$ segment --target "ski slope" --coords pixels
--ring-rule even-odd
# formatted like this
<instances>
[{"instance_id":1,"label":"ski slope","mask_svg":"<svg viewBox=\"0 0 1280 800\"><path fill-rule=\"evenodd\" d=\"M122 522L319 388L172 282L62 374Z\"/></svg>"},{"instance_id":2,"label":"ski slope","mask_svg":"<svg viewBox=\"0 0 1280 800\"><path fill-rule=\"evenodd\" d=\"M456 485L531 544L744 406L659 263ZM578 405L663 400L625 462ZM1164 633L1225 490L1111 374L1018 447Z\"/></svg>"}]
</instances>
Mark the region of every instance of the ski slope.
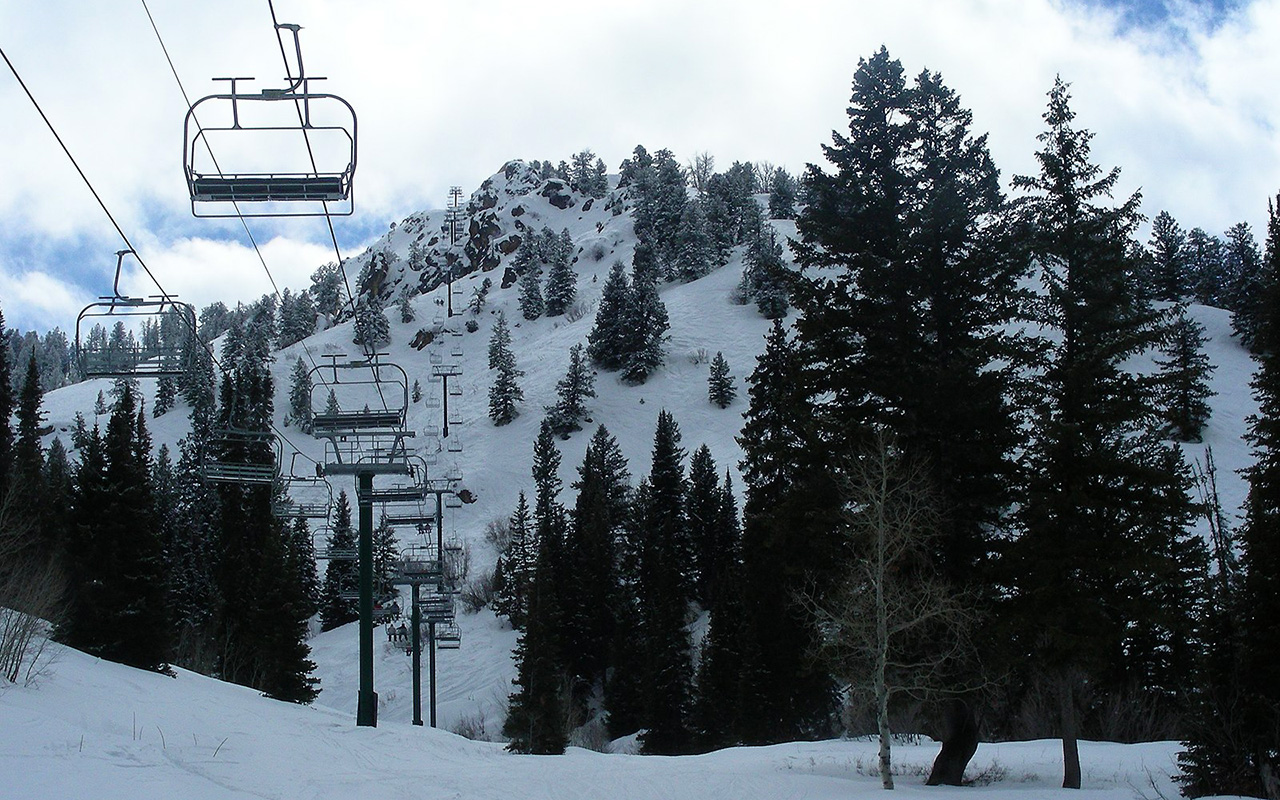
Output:
<instances>
[{"instance_id":1,"label":"ski slope","mask_svg":"<svg viewBox=\"0 0 1280 800\"><path fill-rule=\"evenodd\" d=\"M314 707L300 707L260 698L255 692L178 670L176 679L140 672L52 645L56 657L35 685L0 688L0 798L348 798L352 797L565 798L849 798L879 792L874 742L840 741L743 748L681 759L572 750L561 758L508 755L499 744L467 741L447 731L465 724L499 732L515 671L511 656L517 635L487 610L460 616L462 648L438 653L440 731L412 727L410 658L375 631L375 687L380 696L378 729L356 728L357 640L354 624L315 636L310 641L322 692ZM455 534L470 549L472 575L492 568L495 557L483 537L486 523L509 516L521 489L531 494L532 441L574 344L585 343L604 280L614 259L630 266L635 240L628 214L614 215L603 202L560 209L535 193L519 193L500 171L491 180L497 218L511 223L513 204L525 206L519 218L531 228L569 229L579 247L578 290L583 316L522 320L515 286L501 290L502 267L458 280L463 302L486 276L494 281L485 310L449 321L452 327L474 318L479 330L462 335L462 395L449 401L464 412L464 423L451 427L463 444L462 453L440 452L434 470L459 469L478 503L445 512L446 536ZM586 429L560 442L565 503L595 424L606 424L629 461L633 485L647 472L657 414L664 408L674 413L688 453L707 443L721 471L730 468L740 494L738 434L746 404L746 382L770 324L751 307L730 300L742 270L740 252L725 267L693 283L661 287L671 322L666 363L644 386L624 386L610 373L599 373ZM1173 797L1176 744L1082 744L1085 790L1067 795L1061 791L1058 741L982 745L970 768L999 778L986 787L955 789L921 787L937 745L895 745L894 760L904 771L898 790L908 795L983 797ZM1247 417L1258 409L1247 391L1253 362L1230 334L1229 315L1217 309L1193 306L1189 313L1205 326L1216 394L1204 444L1184 446L1188 460L1202 460L1206 445L1213 448L1224 507L1234 516L1245 499L1246 486L1238 472L1251 462L1242 435ZM297 357L319 362L325 353L359 354L347 321L276 354L276 424L284 434L285 464L293 451L323 461L323 443L284 425L290 372ZM487 418L487 343L499 311L508 319L525 397L520 418L498 429ZM452 348L452 341L416 351L409 342L442 311L444 288L414 298L417 321L402 325L393 305L388 356L429 392L430 348ZM93 401L110 383L99 379L53 391L43 400L46 421L66 445L77 410L93 424ZM740 397L723 411L707 401L708 362L720 350L728 360ZM188 428L182 401L160 420L147 419L156 445L175 447ZM373 246L393 249L401 259L387 287L417 280L404 269L413 226L401 224ZM407 425L417 432L441 425L440 409L412 404ZM333 486L355 497L351 478L336 478ZM418 436L410 445L433 449L439 444ZM783 236L794 235L793 223L775 222ZM149 409L155 384L142 382ZM410 545L417 534L403 530L400 541Z\"/></svg>"}]
</instances>

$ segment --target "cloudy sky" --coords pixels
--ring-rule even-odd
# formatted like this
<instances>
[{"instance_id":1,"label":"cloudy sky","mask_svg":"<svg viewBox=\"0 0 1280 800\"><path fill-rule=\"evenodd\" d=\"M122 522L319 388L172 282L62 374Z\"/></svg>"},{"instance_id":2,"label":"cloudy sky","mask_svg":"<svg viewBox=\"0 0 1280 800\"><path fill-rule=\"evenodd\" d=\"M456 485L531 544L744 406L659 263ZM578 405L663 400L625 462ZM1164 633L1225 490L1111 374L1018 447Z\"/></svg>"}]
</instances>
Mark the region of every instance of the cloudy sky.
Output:
<instances>
[{"instance_id":1,"label":"cloudy sky","mask_svg":"<svg viewBox=\"0 0 1280 800\"><path fill-rule=\"evenodd\" d=\"M301 24L307 74L328 77L322 88L348 99L359 115L359 147L355 215L338 220L337 235L344 257L413 211L443 206L451 184L469 192L510 158L561 160L590 147L614 170L636 145L671 149L682 162L709 151L721 169L736 160L768 161L796 172L820 157L833 129L845 130L850 81L858 60L884 44L911 75L926 67L939 72L973 112L1005 177L1031 171L1046 93L1057 73L1070 82L1079 123L1095 132L1095 160L1123 167L1123 191L1143 190L1147 215L1168 209L1183 225L1219 233L1234 222L1249 221L1261 237L1267 202L1280 188L1280 0L796 0L680 0L423 2L419 0L274 0L278 20ZM187 92L193 99L218 91L214 76L254 76L258 87L280 86L284 73L267 0L39 0L0 0L0 45L164 289L197 304L257 298L271 286L239 223L192 218L182 175L182 124L187 107L147 16L148 7ZM119 237L7 68L0 64L0 305L10 327L72 330L80 307L110 289ZM304 288L311 271L334 255L322 220L256 220L249 224L280 287ZM132 293L155 293L145 276L129 273L121 285Z\"/></svg>"}]
</instances>

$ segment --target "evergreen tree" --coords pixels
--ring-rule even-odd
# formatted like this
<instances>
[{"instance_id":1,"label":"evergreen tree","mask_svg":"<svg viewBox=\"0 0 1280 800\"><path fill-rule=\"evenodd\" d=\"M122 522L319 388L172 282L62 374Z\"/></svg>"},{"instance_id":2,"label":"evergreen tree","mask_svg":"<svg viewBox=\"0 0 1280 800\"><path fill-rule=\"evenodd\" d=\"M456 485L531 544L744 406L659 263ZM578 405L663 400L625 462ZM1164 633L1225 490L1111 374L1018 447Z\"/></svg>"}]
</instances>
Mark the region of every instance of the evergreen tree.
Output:
<instances>
[{"instance_id":1,"label":"evergreen tree","mask_svg":"<svg viewBox=\"0 0 1280 800\"><path fill-rule=\"evenodd\" d=\"M704 609L713 606L714 579L725 559L723 550L728 544L724 537L722 512L723 496L720 488L717 468L709 448L704 443L694 453L690 461L687 500L687 521L693 554L694 598Z\"/></svg>"},{"instance_id":2,"label":"evergreen tree","mask_svg":"<svg viewBox=\"0 0 1280 800\"><path fill-rule=\"evenodd\" d=\"M580 421L586 418L588 412L584 405L585 399L596 397L593 375L583 358L583 349L581 344L574 344L569 351L570 360L567 373L557 384L557 403L546 408L547 418L554 433L567 439L570 433L581 430Z\"/></svg>"},{"instance_id":3,"label":"evergreen tree","mask_svg":"<svg viewBox=\"0 0 1280 800\"><path fill-rule=\"evenodd\" d=\"M532 584L528 589L528 610L522 638L516 649L517 677L513 683L519 688L510 698L510 710L503 731L512 740L508 748L514 751L542 754L562 754L567 742L566 702L569 683L563 646L563 624L565 613L563 598L563 558L565 514L557 499L561 484L558 474L560 459L550 427L544 421L535 444L532 473L536 490L533 520L536 540L536 558Z\"/></svg>"},{"instance_id":4,"label":"evergreen tree","mask_svg":"<svg viewBox=\"0 0 1280 800\"><path fill-rule=\"evenodd\" d=\"M624 314L628 334L620 359L620 370L623 380L632 384L641 384L662 365L665 356L663 344L668 338L669 320L666 308L658 293L656 273L648 267L638 246L632 281L631 302Z\"/></svg>"},{"instance_id":5,"label":"evergreen tree","mask_svg":"<svg viewBox=\"0 0 1280 800\"><path fill-rule=\"evenodd\" d=\"M855 73L848 139L839 135L824 152L836 171L831 176L811 165L808 174L812 198L797 222L801 237L795 257L806 273L797 285L798 335L817 393L830 393L834 401L824 404L826 437L861 452L857 440L874 425L889 426L911 459L930 462L949 525L940 538L937 562L948 580L979 585L986 583L978 573L1010 502L1017 429L1009 403L1014 376L1006 365L1020 358L1000 329L1018 318L1017 288L1024 266L1010 255L995 221L1005 205L984 137L970 133L972 116L938 74L924 70L908 86L900 64L882 48Z\"/></svg>"},{"instance_id":6,"label":"evergreen tree","mask_svg":"<svg viewBox=\"0 0 1280 800\"><path fill-rule=\"evenodd\" d=\"M303 606L301 610L308 619L318 613L321 593L321 585L316 565L316 554L310 525L305 517L297 517L293 520L288 541L288 561L295 575L295 581L301 589Z\"/></svg>"},{"instance_id":7,"label":"evergreen tree","mask_svg":"<svg viewBox=\"0 0 1280 800\"><path fill-rule=\"evenodd\" d=\"M727 408L733 401L737 395L737 391L733 383L733 377L729 372L729 367L721 352L717 352L711 363L708 381L708 391L710 402L722 409Z\"/></svg>"},{"instance_id":8,"label":"evergreen tree","mask_svg":"<svg viewBox=\"0 0 1280 800\"><path fill-rule=\"evenodd\" d=\"M373 532L374 596L379 601L396 597L398 592L393 582L396 570L395 564L399 557L399 548L394 528L390 524L384 509Z\"/></svg>"},{"instance_id":9,"label":"evergreen tree","mask_svg":"<svg viewBox=\"0 0 1280 800\"><path fill-rule=\"evenodd\" d=\"M175 625L175 664L208 674L215 674L217 657L216 622L222 600L213 574L221 512L218 496L202 478L201 469L207 448L208 421L201 419L193 408L191 433L179 443L179 456L174 475L174 519L172 525L161 527L170 536L165 542L166 569L169 579L166 601Z\"/></svg>"},{"instance_id":10,"label":"evergreen tree","mask_svg":"<svg viewBox=\"0 0 1280 800\"><path fill-rule=\"evenodd\" d=\"M15 491L13 495L0 501L8 501L10 508L38 530L42 528L42 519L48 508L44 501L44 460L40 440L40 425L43 419L40 409L42 401L37 362L33 351L29 356L16 408L17 427L10 468L10 485ZM37 548L41 558L47 558L54 553L51 542L40 541Z\"/></svg>"},{"instance_id":11,"label":"evergreen tree","mask_svg":"<svg viewBox=\"0 0 1280 800\"><path fill-rule=\"evenodd\" d=\"M513 683L518 689L510 696L508 716L502 731L511 740L507 748L514 752L546 755L563 753L567 744L567 691L569 682L565 667L560 635L563 609L558 596L561 547L558 529L539 539L536 566L529 597L529 609L525 627L514 654L518 674Z\"/></svg>"},{"instance_id":12,"label":"evergreen tree","mask_svg":"<svg viewBox=\"0 0 1280 800\"><path fill-rule=\"evenodd\" d=\"M411 401L416 404L421 401L423 395L419 379L415 379L411 389Z\"/></svg>"},{"instance_id":13,"label":"evergreen tree","mask_svg":"<svg viewBox=\"0 0 1280 800\"><path fill-rule=\"evenodd\" d=\"M1046 322L1061 331L1061 341L1050 349L1040 380L1046 401L1038 410L1030 461L1034 466L1020 520L1025 532L1007 554L1013 594L1004 615L1013 630L1008 636L1014 663L1032 666L1035 679L1057 700L1064 751L1064 787L1079 788L1080 768L1076 741L1081 732L1080 699L1086 685L1094 692L1133 690L1168 714L1174 674L1184 669L1178 644L1191 639L1187 615L1197 605L1187 530L1190 514L1187 473L1179 452L1157 441L1148 405L1149 387L1123 369L1124 360L1155 346L1160 319L1135 292L1132 235L1139 221L1137 194L1114 207L1097 203L1110 194L1119 176L1118 168L1106 173L1089 161L1090 132L1074 128L1066 84L1058 79L1050 93L1038 176L1015 177L1013 185L1027 193L1018 206L1030 232L1030 251L1044 272ZM1168 591L1184 595L1169 605Z\"/></svg>"},{"instance_id":14,"label":"evergreen tree","mask_svg":"<svg viewBox=\"0 0 1280 800\"><path fill-rule=\"evenodd\" d=\"M1194 228L1186 235L1186 262L1189 284L1195 301L1202 304L1221 308L1225 305L1223 299L1225 292L1224 283L1223 244L1218 237L1209 235L1202 228Z\"/></svg>"},{"instance_id":15,"label":"evergreen tree","mask_svg":"<svg viewBox=\"0 0 1280 800\"><path fill-rule=\"evenodd\" d=\"M1260 412L1250 418L1247 438L1253 450L1254 462L1246 471L1249 487L1240 539L1243 551L1244 580L1241 587L1240 624L1243 646L1245 704L1244 721L1248 745L1254 756L1254 772L1265 793L1275 794L1280 768L1280 733L1276 726L1276 711L1280 706L1280 669L1274 657L1280 638L1273 621L1280 612L1280 543L1275 535L1280 521L1280 309L1280 224L1280 195L1273 206L1269 203L1267 250L1259 281L1265 293L1257 302L1264 311L1258 323L1255 345L1258 367L1251 384Z\"/></svg>"},{"instance_id":16,"label":"evergreen tree","mask_svg":"<svg viewBox=\"0 0 1280 800\"><path fill-rule=\"evenodd\" d=\"M545 295L545 312L547 316L559 316L564 314L572 305L576 295L576 287L577 275L568 256L564 254L553 261L548 272Z\"/></svg>"},{"instance_id":17,"label":"evergreen tree","mask_svg":"<svg viewBox=\"0 0 1280 800\"><path fill-rule=\"evenodd\" d=\"M351 508L346 492L341 490L337 499L332 530L327 540L328 558L320 598L321 631L327 631L358 619L358 604L354 595L358 590L358 564L356 559L357 541L351 518Z\"/></svg>"},{"instance_id":18,"label":"evergreen tree","mask_svg":"<svg viewBox=\"0 0 1280 800\"><path fill-rule=\"evenodd\" d=\"M497 319L494 324L488 347L488 370L497 369L503 361L510 357L511 336L510 331L503 312L499 312Z\"/></svg>"},{"instance_id":19,"label":"evergreen tree","mask_svg":"<svg viewBox=\"0 0 1280 800\"><path fill-rule=\"evenodd\" d=\"M670 265L673 272L671 278L686 282L695 280L708 274L721 263L710 235L706 216L699 203L687 203L684 209L676 235L676 249L674 262Z\"/></svg>"},{"instance_id":20,"label":"evergreen tree","mask_svg":"<svg viewBox=\"0 0 1280 800\"><path fill-rule=\"evenodd\" d=\"M416 315L411 302L412 296L408 286L400 291L397 303L400 321L404 325L415 321Z\"/></svg>"},{"instance_id":21,"label":"evergreen tree","mask_svg":"<svg viewBox=\"0 0 1280 800\"><path fill-rule=\"evenodd\" d=\"M772 225L763 224L749 237L744 269L738 290L743 302L755 302L760 315L770 319L777 319L785 316L789 306L787 282L782 248L777 239L776 232Z\"/></svg>"},{"instance_id":22,"label":"evergreen tree","mask_svg":"<svg viewBox=\"0 0 1280 800\"><path fill-rule=\"evenodd\" d=\"M172 409L176 400L178 389L177 381L172 376L164 375L158 379L155 401L153 407L153 418L159 418Z\"/></svg>"},{"instance_id":23,"label":"evergreen tree","mask_svg":"<svg viewBox=\"0 0 1280 800\"><path fill-rule=\"evenodd\" d=\"M834 712L835 693L831 677L809 657L819 639L799 598L811 581L830 582L831 565L839 551L829 532L835 527L829 500L835 489L818 435L809 380L803 371L803 360L780 322L776 320L748 383L749 404L739 438L744 456L741 466L746 487L742 540L741 590L747 636L735 645L743 677L739 690L752 706L738 718L742 727L734 733L733 740L756 744L827 735Z\"/></svg>"},{"instance_id":24,"label":"evergreen tree","mask_svg":"<svg viewBox=\"0 0 1280 800\"><path fill-rule=\"evenodd\" d=\"M519 280L519 306L523 317L527 320L536 320L546 311L541 288L540 270L533 268L528 268L521 276Z\"/></svg>"},{"instance_id":25,"label":"evergreen tree","mask_svg":"<svg viewBox=\"0 0 1280 800\"><path fill-rule=\"evenodd\" d=\"M1251 228L1247 223L1241 222L1234 225L1226 231L1223 253L1223 306L1232 312L1232 328L1244 346L1254 352L1253 341L1262 310L1260 306L1264 292L1259 280L1262 270L1262 256Z\"/></svg>"},{"instance_id":26,"label":"evergreen tree","mask_svg":"<svg viewBox=\"0 0 1280 800\"><path fill-rule=\"evenodd\" d=\"M150 443L131 388L126 385L113 409L104 438L93 431L77 472L76 523L68 549L72 596L61 637L70 645L105 658L139 668L161 671L168 670L171 631L164 602L166 580L160 539L153 507L149 455Z\"/></svg>"},{"instance_id":27,"label":"evergreen tree","mask_svg":"<svg viewBox=\"0 0 1280 800\"><path fill-rule=\"evenodd\" d=\"M793 219L795 215L795 207L798 186L795 178L782 168L778 168L774 174L769 194L768 203L769 216L773 219Z\"/></svg>"},{"instance_id":28,"label":"evergreen tree","mask_svg":"<svg viewBox=\"0 0 1280 800\"><path fill-rule=\"evenodd\" d=\"M500 314L489 344L489 368L496 371L489 393L489 414L494 423L499 426L508 424L520 414L516 406L523 400L523 392L517 381L525 373L517 368L514 355L510 349L510 337L504 316Z\"/></svg>"},{"instance_id":29,"label":"evergreen tree","mask_svg":"<svg viewBox=\"0 0 1280 800\"><path fill-rule=\"evenodd\" d=\"M592 363L605 370L614 371L621 368L624 345L630 334L628 327L627 312L631 305L631 286L622 261L615 261L602 289L600 302L592 330L588 336L587 354Z\"/></svg>"},{"instance_id":30,"label":"evergreen tree","mask_svg":"<svg viewBox=\"0 0 1280 800\"><path fill-rule=\"evenodd\" d=\"M1204 328L1183 311L1172 324L1162 347L1164 358L1155 359L1161 371L1161 383L1156 388L1156 398L1165 415L1171 437L1180 442L1199 442L1205 425L1211 413L1207 400L1215 394L1209 387L1208 380L1215 368L1203 352Z\"/></svg>"},{"instance_id":31,"label":"evergreen tree","mask_svg":"<svg viewBox=\"0 0 1280 800\"><path fill-rule=\"evenodd\" d=\"M479 315L483 310L487 302L489 292L492 286L492 280L486 277L479 286L475 287L471 300L469 302L469 307L473 315Z\"/></svg>"},{"instance_id":32,"label":"evergreen tree","mask_svg":"<svg viewBox=\"0 0 1280 800\"><path fill-rule=\"evenodd\" d=\"M496 573L503 577L494 605L494 613L506 616L514 628L519 629L523 627L528 614L529 590L532 583L536 550L532 520L525 493L520 491L517 506L509 520L510 537L504 550L499 556Z\"/></svg>"},{"instance_id":33,"label":"evergreen tree","mask_svg":"<svg viewBox=\"0 0 1280 800\"><path fill-rule=\"evenodd\" d=\"M361 346L366 353L371 353L390 343L390 324L385 312L382 301L375 293L367 297L365 302L356 307L355 322L355 335L353 343Z\"/></svg>"},{"instance_id":34,"label":"evergreen tree","mask_svg":"<svg viewBox=\"0 0 1280 800\"><path fill-rule=\"evenodd\" d=\"M56 564L63 562L69 536L73 509L74 495L73 472L65 447L59 438L55 437L48 448L44 465L44 484L43 501L45 505L42 521L41 536L53 555Z\"/></svg>"},{"instance_id":35,"label":"evergreen tree","mask_svg":"<svg viewBox=\"0 0 1280 800\"><path fill-rule=\"evenodd\" d=\"M566 537L564 557L564 643L568 670L585 689L602 687L609 661L610 645L616 634L613 610L618 600L620 546L628 520L630 487L627 462L614 438L602 424L592 436L573 487L578 492ZM617 668L626 669L632 665L622 664Z\"/></svg>"},{"instance_id":36,"label":"evergreen tree","mask_svg":"<svg viewBox=\"0 0 1280 800\"><path fill-rule=\"evenodd\" d=\"M1162 210L1153 220L1147 255L1144 285L1151 298L1159 301L1180 302L1191 293L1191 286L1186 234L1170 214Z\"/></svg>"},{"instance_id":37,"label":"evergreen tree","mask_svg":"<svg viewBox=\"0 0 1280 800\"><path fill-rule=\"evenodd\" d=\"M285 422L295 424L303 433L310 433L312 429L313 415L311 404L311 396L313 386L309 368L300 356L295 362L291 373L289 397L289 409Z\"/></svg>"},{"instance_id":38,"label":"evergreen tree","mask_svg":"<svg viewBox=\"0 0 1280 800\"><path fill-rule=\"evenodd\" d=\"M659 414L654 443L652 469L638 498L637 511L642 540L638 544L639 564L638 595L645 653L643 684L649 692L643 711L645 729L640 741L646 752L665 754L685 753L691 746L689 719L692 685L692 644L686 622L691 597L692 547L686 513L686 492L678 427L670 414L664 410Z\"/></svg>"}]
</instances>

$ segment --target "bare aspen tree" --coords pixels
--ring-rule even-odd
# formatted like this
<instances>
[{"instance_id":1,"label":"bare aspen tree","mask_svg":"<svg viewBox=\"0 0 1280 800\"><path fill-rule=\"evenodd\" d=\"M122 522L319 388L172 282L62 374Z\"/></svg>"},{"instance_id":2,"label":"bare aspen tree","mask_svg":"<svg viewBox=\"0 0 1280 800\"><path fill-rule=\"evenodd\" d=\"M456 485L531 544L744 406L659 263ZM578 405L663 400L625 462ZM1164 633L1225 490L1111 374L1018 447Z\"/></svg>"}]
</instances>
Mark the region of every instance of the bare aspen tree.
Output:
<instances>
[{"instance_id":1,"label":"bare aspen tree","mask_svg":"<svg viewBox=\"0 0 1280 800\"><path fill-rule=\"evenodd\" d=\"M841 579L827 594L805 598L823 635L822 648L836 675L852 689L873 699L879 743L879 768L884 789L893 789L889 705L894 696L902 693L922 700L945 686L945 668L966 649L970 614L962 599L934 573L928 555L939 528L938 502L922 464L908 460L888 431L877 430L868 446L845 464L839 484L845 501L841 518L851 560Z\"/></svg>"}]
</instances>

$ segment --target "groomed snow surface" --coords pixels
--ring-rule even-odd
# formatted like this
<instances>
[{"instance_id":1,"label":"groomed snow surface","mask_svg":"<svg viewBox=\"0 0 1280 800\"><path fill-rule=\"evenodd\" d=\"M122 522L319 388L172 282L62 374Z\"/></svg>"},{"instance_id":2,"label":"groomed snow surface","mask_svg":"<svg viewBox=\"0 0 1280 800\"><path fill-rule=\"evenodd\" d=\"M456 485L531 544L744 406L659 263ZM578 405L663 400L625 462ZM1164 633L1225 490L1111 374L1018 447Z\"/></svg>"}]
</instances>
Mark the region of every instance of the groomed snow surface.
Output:
<instances>
[{"instance_id":1,"label":"groomed snow surface","mask_svg":"<svg viewBox=\"0 0 1280 800\"><path fill-rule=\"evenodd\" d=\"M14 685L0 691L0 796L8 800L75 798L106 800L277 798L282 800L435 798L554 799L580 798L725 800L883 797L875 767L877 745L871 741L833 741L731 749L700 756L668 757L604 754L572 747L564 756L518 756L505 751L502 744L471 741L445 731L411 726L408 714L393 714L385 704L377 728L356 728L352 714L323 705L301 706L265 699L253 691L178 669L174 677L139 671L52 644L52 661L34 686ZM960 788L923 786L938 744L894 745L898 796L942 798L1174 798L1175 743L1129 745L1082 743L1083 791L1061 790L1061 748L1057 740L980 746L969 773L995 780L985 785ZM355 683L329 688L338 694L355 695Z\"/></svg>"}]
</instances>

